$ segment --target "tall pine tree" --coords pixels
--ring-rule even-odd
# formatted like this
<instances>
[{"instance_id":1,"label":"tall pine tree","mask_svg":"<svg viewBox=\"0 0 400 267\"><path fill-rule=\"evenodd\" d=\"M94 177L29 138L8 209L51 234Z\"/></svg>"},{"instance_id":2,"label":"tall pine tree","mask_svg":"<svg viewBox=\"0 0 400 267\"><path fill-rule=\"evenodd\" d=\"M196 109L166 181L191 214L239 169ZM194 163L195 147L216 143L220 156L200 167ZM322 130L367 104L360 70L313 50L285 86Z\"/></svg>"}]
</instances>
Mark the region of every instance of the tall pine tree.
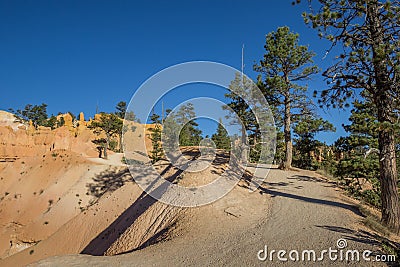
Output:
<instances>
[{"instance_id":1,"label":"tall pine tree","mask_svg":"<svg viewBox=\"0 0 400 267\"><path fill-rule=\"evenodd\" d=\"M310 24L318 30L320 37L326 38L332 42L332 47L339 46L341 53L337 55L335 64L327 69L323 74L328 80L329 88L321 92L321 102L328 106L337 106L341 107L347 104L346 99L355 95L361 95L361 91L368 91L368 99L374 106L376 112L379 154L382 212L382 222L387 226L398 232L400 231L400 207L397 183L398 179L396 163L396 128L399 122L400 90L399 82L400 72L400 33L399 29L400 13L400 1L360 0L347 1L337 0L318 0L319 8L315 9L318 4L312 5L314 9L304 14L305 22Z\"/></svg>"},{"instance_id":2,"label":"tall pine tree","mask_svg":"<svg viewBox=\"0 0 400 267\"><path fill-rule=\"evenodd\" d=\"M262 74L264 81L264 93L270 101L269 104L274 106L283 116L283 121L285 148L285 158L283 166L284 169L289 169L292 164L293 145L292 142L292 124L293 116L298 109L310 104L306 97L307 86L300 85L299 82L309 79L310 76L318 72L317 66L313 65L312 57L316 54L308 50L308 46L299 45L299 35L294 33L287 27L279 27L276 32L269 33L266 37L265 51L264 58L253 68Z\"/></svg>"}]
</instances>

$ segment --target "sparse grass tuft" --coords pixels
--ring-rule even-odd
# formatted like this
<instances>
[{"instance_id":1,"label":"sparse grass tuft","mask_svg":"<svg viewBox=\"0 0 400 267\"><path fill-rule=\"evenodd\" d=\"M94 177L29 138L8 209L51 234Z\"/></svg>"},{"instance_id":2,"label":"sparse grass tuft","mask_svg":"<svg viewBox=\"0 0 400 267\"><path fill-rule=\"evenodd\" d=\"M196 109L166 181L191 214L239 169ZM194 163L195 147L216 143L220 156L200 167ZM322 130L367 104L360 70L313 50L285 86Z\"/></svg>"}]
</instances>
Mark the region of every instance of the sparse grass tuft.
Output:
<instances>
[{"instance_id":1,"label":"sparse grass tuft","mask_svg":"<svg viewBox=\"0 0 400 267\"><path fill-rule=\"evenodd\" d=\"M375 231L378 232L387 237L389 237L391 232L389 229L384 226L377 220L372 216L367 216L367 217L363 219L363 224Z\"/></svg>"}]
</instances>

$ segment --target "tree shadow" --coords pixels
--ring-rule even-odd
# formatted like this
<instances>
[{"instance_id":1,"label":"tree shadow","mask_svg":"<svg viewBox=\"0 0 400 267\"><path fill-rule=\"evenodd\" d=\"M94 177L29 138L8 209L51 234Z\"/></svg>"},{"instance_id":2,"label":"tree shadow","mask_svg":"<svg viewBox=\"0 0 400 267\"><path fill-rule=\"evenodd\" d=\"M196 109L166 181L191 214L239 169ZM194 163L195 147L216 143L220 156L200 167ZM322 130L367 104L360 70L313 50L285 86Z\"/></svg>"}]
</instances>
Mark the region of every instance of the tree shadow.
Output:
<instances>
[{"instance_id":1,"label":"tree shadow","mask_svg":"<svg viewBox=\"0 0 400 267\"><path fill-rule=\"evenodd\" d=\"M284 186L286 186L290 185L290 183L282 182L265 182L262 184L267 185L271 187Z\"/></svg>"},{"instance_id":2,"label":"tree shadow","mask_svg":"<svg viewBox=\"0 0 400 267\"><path fill-rule=\"evenodd\" d=\"M287 177L287 179L292 180L302 181L313 182L330 183L334 183L326 179L311 176L301 175L293 175L295 176Z\"/></svg>"},{"instance_id":3,"label":"tree shadow","mask_svg":"<svg viewBox=\"0 0 400 267\"><path fill-rule=\"evenodd\" d=\"M370 245L377 246L381 244L381 242L379 242L380 236L376 234L370 233L363 230L358 231L351 229L343 227L334 226L322 225L316 225L316 227L325 229L330 231L337 232L343 234L343 237L347 239L347 240L351 240L355 242Z\"/></svg>"},{"instance_id":4,"label":"tree shadow","mask_svg":"<svg viewBox=\"0 0 400 267\"><path fill-rule=\"evenodd\" d=\"M88 189L88 194L92 195L99 198L107 192L112 192L116 190L124 185L128 182L132 182L132 177L130 173L128 167L121 170L116 171L117 167L112 169L108 169L96 175L93 179L93 183L89 183L86 185Z\"/></svg>"},{"instance_id":5,"label":"tree shadow","mask_svg":"<svg viewBox=\"0 0 400 267\"><path fill-rule=\"evenodd\" d=\"M331 206L346 209L351 211L357 215L362 216L360 217L365 217L359 210L356 206L343 203L334 201L319 199L301 196L289 193L282 192L269 189L266 188L262 186L258 189L260 189L260 194L268 194L274 197L278 196L307 202L322 205Z\"/></svg>"},{"instance_id":6,"label":"tree shadow","mask_svg":"<svg viewBox=\"0 0 400 267\"><path fill-rule=\"evenodd\" d=\"M393 248L398 256L400 249L400 243L391 240L379 234L375 233L371 233L364 230L355 230L343 227L334 226L326 225L315 225L316 227L325 229L329 231L337 232L342 234L343 238L359 243L369 245L375 246L381 248L384 246L388 246ZM389 266L399 266L399 260L396 256L396 262L384 262ZM372 255L376 256L378 254L389 254L381 249L374 251Z\"/></svg>"},{"instance_id":7,"label":"tree shadow","mask_svg":"<svg viewBox=\"0 0 400 267\"><path fill-rule=\"evenodd\" d=\"M228 163L229 163L230 158L230 154L227 152L225 153L217 153L215 158L212 163L214 164L212 165L222 165Z\"/></svg>"},{"instance_id":8,"label":"tree shadow","mask_svg":"<svg viewBox=\"0 0 400 267\"><path fill-rule=\"evenodd\" d=\"M172 183L184 172L182 169L177 169L171 164L161 172L159 178L155 179L142 193L130 207L125 210L122 214L95 238L81 251L81 254L86 254L96 256L102 256L115 241L143 214L154 204L159 201L146 193L149 191L157 192L156 195L161 196L164 194L170 185L163 184L154 190L153 186L159 182L159 179L164 179L162 176L172 169L177 170L171 175L166 180ZM140 175L135 176L135 180L144 179L150 175L154 174L150 167L144 169L140 169ZM149 241L145 241L144 244L148 244Z\"/></svg>"}]
</instances>

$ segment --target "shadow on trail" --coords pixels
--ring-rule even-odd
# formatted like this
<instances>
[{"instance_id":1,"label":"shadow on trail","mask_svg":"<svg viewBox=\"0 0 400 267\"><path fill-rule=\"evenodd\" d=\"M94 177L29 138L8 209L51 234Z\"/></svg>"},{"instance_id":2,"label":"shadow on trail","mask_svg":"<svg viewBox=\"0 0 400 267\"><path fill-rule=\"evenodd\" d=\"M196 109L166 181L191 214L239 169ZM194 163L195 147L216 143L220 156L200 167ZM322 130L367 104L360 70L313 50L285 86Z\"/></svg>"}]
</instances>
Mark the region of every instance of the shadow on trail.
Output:
<instances>
[{"instance_id":1,"label":"shadow on trail","mask_svg":"<svg viewBox=\"0 0 400 267\"><path fill-rule=\"evenodd\" d=\"M274 197L278 196L307 202L322 205L331 206L345 209L349 210L353 212L357 215L364 217L363 215L356 206L343 203L334 201L313 198L301 196L294 194L282 192L265 188L266 187L260 187L260 194L268 194Z\"/></svg>"},{"instance_id":2,"label":"shadow on trail","mask_svg":"<svg viewBox=\"0 0 400 267\"><path fill-rule=\"evenodd\" d=\"M354 242L376 246L381 244L382 243L378 241L382 238L379 235L367 232L363 230L358 231L347 228L335 226L320 225L316 225L316 227L325 229L330 231L337 232L343 234L343 238L354 241Z\"/></svg>"},{"instance_id":3,"label":"shadow on trail","mask_svg":"<svg viewBox=\"0 0 400 267\"><path fill-rule=\"evenodd\" d=\"M381 250L382 246L391 247L398 256L400 252L400 243L390 240L383 236L376 233L372 233L362 230L355 230L347 228L335 226L323 225L316 225L316 227L322 228L334 232L341 233L343 238L358 243L376 246L377 248L372 254L374 257L378 254L382 255L383 254L393 254ZM399 260L396 256L396 262L384 262L389 266L399 266Z\"/></svg>"},{"instance_id":4,"label":"shadow on trail","mask_svg":"<svg viewBox=\"0 0 400 267\"><path fill-rule=\"evenodd\" d=\"M322 183L337 184L334 182L330 181L326 179L311 176L301 175L296 175L289 177L286 179L293 180L301 181L312 182L318 182Z\"/></svg>"}]
</instances>

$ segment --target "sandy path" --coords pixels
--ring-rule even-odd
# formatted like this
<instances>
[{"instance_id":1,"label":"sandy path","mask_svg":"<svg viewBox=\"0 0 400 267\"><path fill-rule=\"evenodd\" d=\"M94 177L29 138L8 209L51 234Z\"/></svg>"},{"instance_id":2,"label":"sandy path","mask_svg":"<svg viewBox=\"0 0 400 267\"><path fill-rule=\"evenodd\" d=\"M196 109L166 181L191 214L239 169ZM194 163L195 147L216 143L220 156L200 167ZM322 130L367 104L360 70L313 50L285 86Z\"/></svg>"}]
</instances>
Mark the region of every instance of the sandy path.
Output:
<instances>
[{"instance_id":1,"label":"sandy path","mask_svg":"<svg viewBox=\"0 0 400 267\"><path fill-rule=\"evenodd\" d=\"M88 158L88 160L92 161L92 162L104 165L114 166L118 166L121 167L126 165L122 163L123 153L114 153L110 155L108 155L108 160L101 158Z\"/></svg>"},{"instance_id":2,"label":"sandy path","mask_svg":"<svg viewBox=\"0 0 400 267\"><path fill-rule=\"evenodd\" d=\"M285 172L278 170L271 170L261 190L252 194L245 189L237 187L232 192L222 199L210 205L192 210L193 215L179 226L181 234L176 236L171 240L153 245L144 249L122 255L110 257L95 257L84 255L76 255L55 257L41 261L38 266L60 265L77 266L91 265L102 266L194 266L228 265L239 266L256 266L275 265L279 264L276 254L272 263L267 260L263 262L257 258L257 253L267 245L269 250L284 250L289 251L296 248L300 253L300 259L302 250L315 250L318 258L322 250L331 248L337 250L336 241L341 238L346 238L348 245L346 249L358 249L361 253L365 250L378 251L377 243L373 235L363 231L363 227L359 223L361 217L351 203L347 203L344 198L333 185L312 172L300 171ZM287 266L342 266L347 263L343 261L332 262L325 254L325 261L316 263L308 262L288 262ZM380 266L379 264L360 261L361 266Z\"/></svg>"}]
</instances>

